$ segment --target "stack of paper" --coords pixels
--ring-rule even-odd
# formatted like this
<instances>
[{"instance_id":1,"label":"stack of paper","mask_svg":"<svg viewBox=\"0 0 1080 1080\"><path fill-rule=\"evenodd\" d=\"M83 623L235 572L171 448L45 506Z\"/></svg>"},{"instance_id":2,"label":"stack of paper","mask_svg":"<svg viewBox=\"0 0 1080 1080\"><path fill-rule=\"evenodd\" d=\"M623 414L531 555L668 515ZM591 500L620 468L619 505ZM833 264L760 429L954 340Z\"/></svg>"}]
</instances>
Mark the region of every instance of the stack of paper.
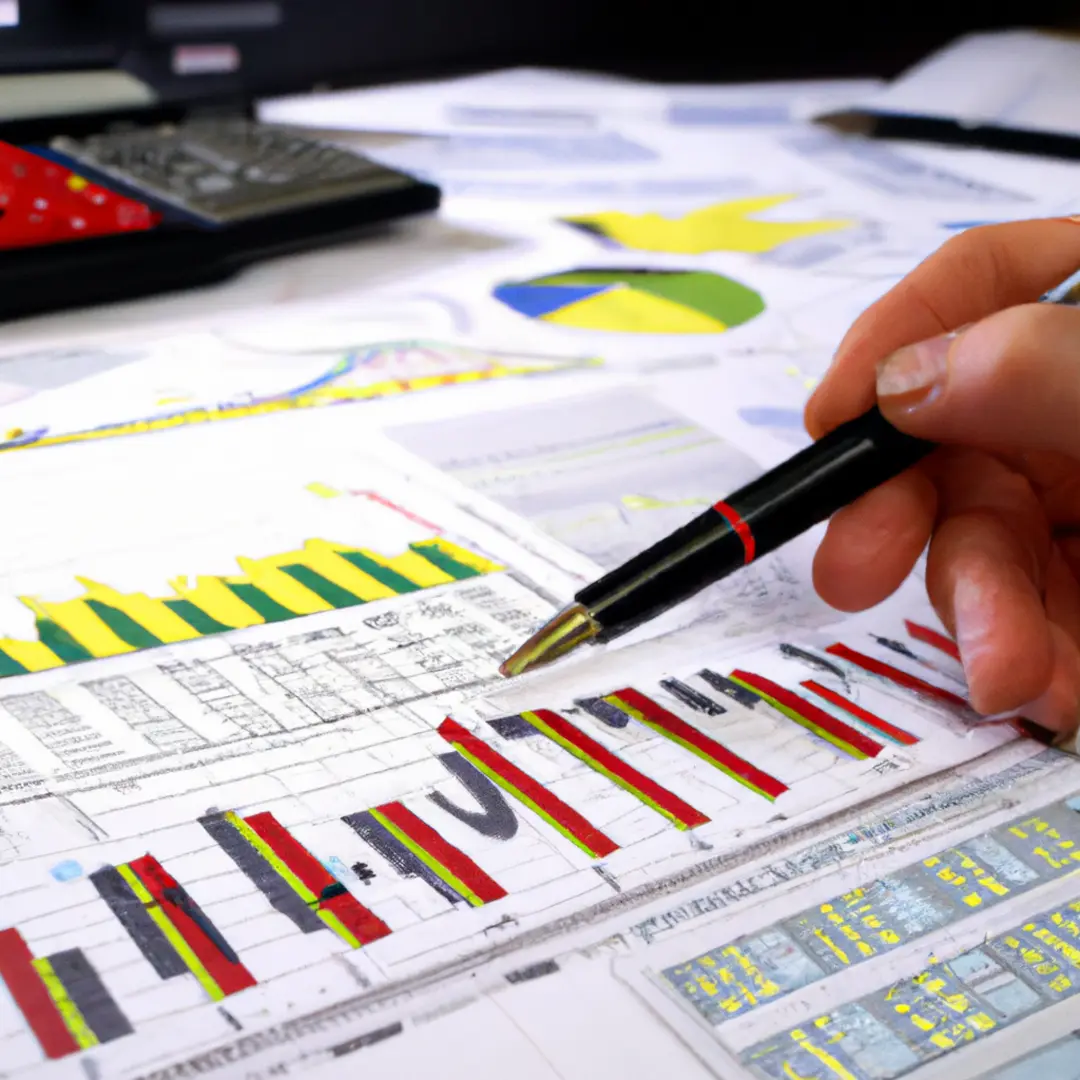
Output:
<instances>
[{"instance_id":1,"label":"stack of paper","mask_svg":"<svg viewBox=\"0 0 1080 1080\"><path fill-rule=\"evenodd\" d=\"M893 83L854 102L854 107L875 114L954 121L964 127L989 126L1080 137L1080 116L1075 106L1080 92L1080 36L1017 30L971 35L934 54Z\"/></svg>"},{"instance_id":2,"label":"stack of paper","mask_svg":"<svg viewBox=\"0 0 1080 1080\"><path fill-rule=\"evenodd\" d=\"M816 533L792 544L618 643L508 683L497 664L576 590L806 443L801 410L852 320L945 239L978 223L1076 210L1075 168L1017 157L845 139L802 118L865 99L867 83L669 87L561 72L517 70L446 82L266 103L264 118L316 126L445 186L443 217L406 234L409 260L374 246L262 269L229 294L94 316L95 329L14 328L0 357L0 483L7 511L0 546L0 1075L7 1080L152 1080L439 1076L441 1080L595 1080L600 1077L747 1080L1080 1080L1075 1008L1080 980L1080 763L1003 718L987 724L971 710L959 651L927 603L921 567L887 604L852 618L826 608L810 584ZM225 314L223 295L267 302Z\"/></svg>"}]
</instances>

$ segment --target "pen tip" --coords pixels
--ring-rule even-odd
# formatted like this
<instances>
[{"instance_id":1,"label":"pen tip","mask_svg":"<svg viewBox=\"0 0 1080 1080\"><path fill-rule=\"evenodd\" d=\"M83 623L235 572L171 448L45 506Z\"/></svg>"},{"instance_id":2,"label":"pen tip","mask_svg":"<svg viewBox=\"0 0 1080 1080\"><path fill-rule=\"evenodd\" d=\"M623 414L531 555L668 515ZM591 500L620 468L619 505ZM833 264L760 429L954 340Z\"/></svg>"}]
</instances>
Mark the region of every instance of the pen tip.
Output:
<instances>
[{"instance_id":1,"label":"pen tip","mask_svg":"<svg viewBox=\"0 0 1080 1080\"><path fill-rule=\"evenodd\" d=\"M601 626L582 604L574 604L561 611L545 624L505 661L499 666L500 673L505 677L513 677L549 663L566 654L578 646L598 636L601 631Z\"/></svg>"}]
</instances>

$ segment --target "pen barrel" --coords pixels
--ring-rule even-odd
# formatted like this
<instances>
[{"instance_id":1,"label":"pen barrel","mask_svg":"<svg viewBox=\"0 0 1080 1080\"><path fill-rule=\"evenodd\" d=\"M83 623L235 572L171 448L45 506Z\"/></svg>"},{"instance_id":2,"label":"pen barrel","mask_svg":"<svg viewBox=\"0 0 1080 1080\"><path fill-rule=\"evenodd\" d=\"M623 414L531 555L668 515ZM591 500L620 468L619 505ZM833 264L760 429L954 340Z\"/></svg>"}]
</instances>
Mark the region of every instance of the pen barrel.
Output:
<instances>
[{"instance_id":1,"label":"pen barrel","mask_svg":"<svg viewBox=\"0 0 1080 1080\"><path fill-rule=\"evenodd\" d=\"M902 433L887 422L877 408L841 426L783 464L761 476L652 547L578 593L576 598L604 628L598 640L610 640L644 623L756 559L771 552L830 517L835 512L916 463L933 449L933 444Z\"/></svg>"}]
</instances>

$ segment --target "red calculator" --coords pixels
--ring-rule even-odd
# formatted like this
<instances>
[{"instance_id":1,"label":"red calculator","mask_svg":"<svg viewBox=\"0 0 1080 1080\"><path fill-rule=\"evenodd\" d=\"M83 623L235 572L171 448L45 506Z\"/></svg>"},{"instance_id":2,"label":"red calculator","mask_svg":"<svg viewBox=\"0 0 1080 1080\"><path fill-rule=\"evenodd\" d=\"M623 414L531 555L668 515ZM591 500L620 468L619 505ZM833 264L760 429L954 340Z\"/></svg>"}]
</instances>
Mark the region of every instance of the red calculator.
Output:
<instances>
[{"instance_id":1,"label":"red calculator","mask_svg":"<svg viewBox=\"0 0 1080 1080\"><path fill-rule=\"evenodd\" d=\"M44 245L65 241L154 229L162 217L144 203L120 195L51 160L7 143L0 142L0 248L5 249Z\"/></svg>"}]
</instances>

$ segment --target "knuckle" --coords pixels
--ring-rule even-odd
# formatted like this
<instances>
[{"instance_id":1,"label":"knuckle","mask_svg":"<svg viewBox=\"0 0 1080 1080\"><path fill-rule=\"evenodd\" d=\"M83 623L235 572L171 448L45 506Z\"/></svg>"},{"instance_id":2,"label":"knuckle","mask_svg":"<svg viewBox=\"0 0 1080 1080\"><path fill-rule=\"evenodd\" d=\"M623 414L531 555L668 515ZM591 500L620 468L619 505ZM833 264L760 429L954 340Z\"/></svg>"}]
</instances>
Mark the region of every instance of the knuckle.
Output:
<instances>
[{"instance_id":1,"label":"knuckle","mask_svg":"<svg viewBox=\"0 0 1080 1080\"><path fill-rule=\"evenodd\" d=\"M989 311L1003 306L1002 300L1010 291L1010 283L1015 276L1016 251L1003 225L985 225L971 228L953 236L940 249L942 271L949 282L964 282L971 295L985 311Z\"/></svg>"},{"instance_id":2,"label":"knuckle","mask_svg":"<svg viewBox=\"0 0 1080 1080\"><path fill-rule=\"evenodd\" d=\"M1005 310L989 317L972 329L973 344L983 356L983 361L1003 388L1010 386L1012 378L1027 379L1032 373L1032 365L1045 350L1044 333L1048 310L1037 305L1026 305Z\"/></svg>"},{"instance_id":3,"label":"knuckle","mask_svg":"<svg viewBox=\"0 0 1080 1080\"><path fill-rule=\"evenodd\" d=\"M980 226L965 230L950 237L939 249L942 260L952 265L957 264L958 268L966 266L974 261L984 262L988 253L996 249L996 242L993 232L993 226Z\"/></svg>"}]
</instances>

